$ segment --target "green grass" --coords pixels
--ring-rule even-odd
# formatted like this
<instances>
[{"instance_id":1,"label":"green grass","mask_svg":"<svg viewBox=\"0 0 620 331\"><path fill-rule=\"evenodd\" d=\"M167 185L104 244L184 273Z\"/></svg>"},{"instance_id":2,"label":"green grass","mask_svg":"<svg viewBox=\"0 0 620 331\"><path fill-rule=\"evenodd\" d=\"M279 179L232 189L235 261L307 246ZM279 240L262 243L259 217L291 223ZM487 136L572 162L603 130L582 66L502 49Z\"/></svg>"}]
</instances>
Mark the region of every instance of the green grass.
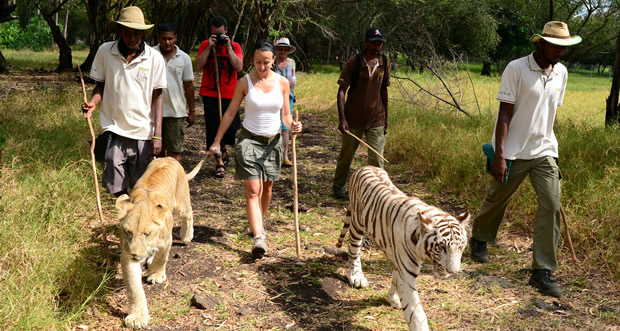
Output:
<instances>
[{"instance_id":1,"label":"green grass","mask_svg":"<svg viewBox=\"0 0 620 331\"><path fill-rule=\"evenodd\" d=\"M101 261L99 248L92 245L89 230L84 228L84 220L96 217L93 211L92 179L89 166L83 154L88 129L83 118L76 108L73 95L66 91L59 92L42 90L35 93L17 93L2 97L0 113L0 122L8 130L6 146L2 153L0 189L2 196L0 200L1 225L3 230L0 234L0 297L4 303L0 307L0 325L7 329L53 329L67 327L83 309L83 305L99 290L107 278L95 264Z\"/></svg>"},{"instance_id":2,"label":"green grass","mask_svg":"<svg viewBox=\"0 0 620 331\"><path fill-rule=\"evenodd\" d=\"M44 51L37 52L28 50L19 50L3 49L1 53L5 56L9 70L17 69L21 70L28 69L35 69L54 70L58 65L58 51L55 49L51 49ZM76 49L72 51L72 59L75 64L76 61L81 64L86 58L90 50L86 49Z\"/></svg>"}]
</instances>

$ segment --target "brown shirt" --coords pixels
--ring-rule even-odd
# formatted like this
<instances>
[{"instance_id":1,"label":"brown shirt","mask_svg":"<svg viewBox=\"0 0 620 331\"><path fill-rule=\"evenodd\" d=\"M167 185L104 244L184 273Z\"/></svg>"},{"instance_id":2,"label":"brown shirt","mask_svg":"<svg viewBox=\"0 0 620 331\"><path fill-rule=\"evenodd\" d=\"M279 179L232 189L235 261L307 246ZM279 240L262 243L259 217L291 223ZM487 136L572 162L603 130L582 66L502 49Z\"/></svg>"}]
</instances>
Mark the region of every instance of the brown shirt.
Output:
<instances>
[{"instance_id":1,"label":"brown shirt","mask_svg":"<svg viewBox=\"0 0 620 331\"><path fill-rule=\"evenodd\" d=\"M390 84L390 74L389 65L384 64L381 56L378 57L379 65L371 76L367 65L362 54L360 61L360 71L356 86L352 89L349 88L345 104L345 117L349 127L357 129L366 129L384 126L386 120L385 115L385 108L381 96L381 88L387 88ZM355 56L352 56L347 62L338 80L338 84L343 87L348 87L351 85L356 64Z\"/></svg>"}]
</instances>

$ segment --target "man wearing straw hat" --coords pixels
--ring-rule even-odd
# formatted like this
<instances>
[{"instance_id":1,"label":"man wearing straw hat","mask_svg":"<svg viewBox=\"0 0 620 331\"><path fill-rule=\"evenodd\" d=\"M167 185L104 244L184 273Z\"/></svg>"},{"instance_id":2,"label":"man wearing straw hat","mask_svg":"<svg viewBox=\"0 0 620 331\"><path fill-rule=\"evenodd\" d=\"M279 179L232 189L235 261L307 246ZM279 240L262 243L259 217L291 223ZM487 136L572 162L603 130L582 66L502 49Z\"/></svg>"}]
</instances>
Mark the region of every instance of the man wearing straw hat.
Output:
<instances>
[{"instance_id":1,"label":"man wearing straw hat","mask_svg":"<svg viewBox=\"0 0 620 331\"><path fill-rule=\"evenodd\" d=\"M97 82L90 100L82 106L84 115L89 117L100 102L100 124L102 131L111 133L103 165L103 183L110 193L120 196L133 186L142 175L153 156L160 153L162 146L161 129L163 109L162 104L162 89L167 87L164 59L161 54L145 44L144 35L152 31L153 25L145 23L143 13L138 7L131 6L122 9L118 20L109 22L108 29L120 37L117 41L107 42L99 47L91 68L90 77Z\"/></svg>"},{"instance_id":2,"label":"man wearing straw hat","mask_svg":"<svg viewBox=\"0 0 620 331\"><path fill-rule=\"evenodd\" d=\"M387 87L390 83L390 72L386 57L380 54L386 40L383 32L380 28L372 27L366 31L364 42L365 48L362 53L349 58L338 80L339 87L337 95L337 104L339 119L339 129L342 133L342 144L333 181L333 196L337 199L344 200L348 198L344 187L348 177L350 167L359 143L349 132L360 138L365 135L369 146L378 152L368 150L368 164L377 167L383 167L383 153L385 142L385 134L387 129L388 95ZM345 103L345 95L348 89L348 95Z\"/></svg>"},{"instance_id":3,"label":"man wearing straw hat","mask_svg":"<svg viewBox=\"0 0 620 331\"><path fill-rule=\"evenodd\" d=\"M559 298L563 293L552 279L552 271L557 269L557 245L560 234L561 213L560 208L560 171L558 165L558 143L553 130L557 107L562 105L567 81L567 68L558 62L568 47L580 43L582 37L570 35L567 25L563 22L551 21L545 25L542 34L535 34L530 40L536 44L536 51L529 55L509 63L503 74L497 98L500 102L499 112L492 141L494 149L494 155L491 173L493 178L480 212L474 221L470 243L472 260L482 263L489 262L486 243L494 241L509 201L527 175L538 196L538 211L534 220L532 272L529 283L543 294Z\"/></svg>"},{"instance_id":4,"label":"man wearing straw hat","mask_svg":"<svg viewBox=\"0 0 620 331\"><path fill-rule=\"evenodd\" d=\"M203 74L200 93L203 99L207 149L213 144L220 122L220 109L223 115L231 101L237 82L237 74L243 70L243 55L241 46L227 37L227 20L221 16L215 16L210 21L210 28L211 36L200 44L196 59L196 70L203 70ZM215 176L222 179L225 175L225 167L228 163L229 157L226 149L226 145L235 146L235 132L240 128L241 122L238 112L232 123L222 139L222 158L216 158ZM219 98L221 102L221 108Z\"/></svg>"}]
</instances>

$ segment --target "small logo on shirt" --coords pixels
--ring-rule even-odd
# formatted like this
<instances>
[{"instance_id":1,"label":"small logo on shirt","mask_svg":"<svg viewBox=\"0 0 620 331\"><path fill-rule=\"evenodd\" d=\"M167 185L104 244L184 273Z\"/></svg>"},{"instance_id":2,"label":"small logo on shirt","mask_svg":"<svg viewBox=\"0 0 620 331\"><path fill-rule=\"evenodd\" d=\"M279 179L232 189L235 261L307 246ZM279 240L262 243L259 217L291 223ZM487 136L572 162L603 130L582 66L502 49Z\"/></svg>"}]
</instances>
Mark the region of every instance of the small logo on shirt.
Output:
<instances>
[{"instance_id":1,"label":"small logo on shirt","mask_svg":"<svg viewBox=\"0 0 620 331\"><path fill-rule=\"evenodd\" d=\"M145 67L139 67L139 70L142 71L148 72L149 70L149 68Z\"/></svg>"}]
</instances>

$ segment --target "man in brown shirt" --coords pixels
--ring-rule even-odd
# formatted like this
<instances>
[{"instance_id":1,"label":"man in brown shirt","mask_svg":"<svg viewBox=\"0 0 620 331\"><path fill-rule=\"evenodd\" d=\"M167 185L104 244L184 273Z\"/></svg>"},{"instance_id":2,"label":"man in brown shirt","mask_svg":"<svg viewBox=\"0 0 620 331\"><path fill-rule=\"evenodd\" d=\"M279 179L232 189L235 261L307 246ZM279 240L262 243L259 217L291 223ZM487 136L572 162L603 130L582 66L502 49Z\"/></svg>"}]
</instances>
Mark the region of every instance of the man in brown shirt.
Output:
<instances>
[{"instance_id":1,"label":"man in brown shirt","mask_svg":"<svg viewBox=\"0 0 620 331\"><path fill-rule=\"evenodd\" d=\"M389 64L386 57L380 54L386 40L382 30L374 27L367 30L364 41L366 49L348 60L338 80L339 87L337 97L337 104L339 119L339 129L342 133L342 144L334 177L333 188L334 197L338 199L348 199L344 188L352 161L359 144L357 140L346 133L348 131L361 138L364 134L368 144L382 155L381 156L370 150L368 152L368 165L383 167L382 157L385 143L385 134L387 129L388 99L387 87L390 83L390 75ZM348 96L345 103L345 94L348 89Z\"/></svg>"}]
</instances>

